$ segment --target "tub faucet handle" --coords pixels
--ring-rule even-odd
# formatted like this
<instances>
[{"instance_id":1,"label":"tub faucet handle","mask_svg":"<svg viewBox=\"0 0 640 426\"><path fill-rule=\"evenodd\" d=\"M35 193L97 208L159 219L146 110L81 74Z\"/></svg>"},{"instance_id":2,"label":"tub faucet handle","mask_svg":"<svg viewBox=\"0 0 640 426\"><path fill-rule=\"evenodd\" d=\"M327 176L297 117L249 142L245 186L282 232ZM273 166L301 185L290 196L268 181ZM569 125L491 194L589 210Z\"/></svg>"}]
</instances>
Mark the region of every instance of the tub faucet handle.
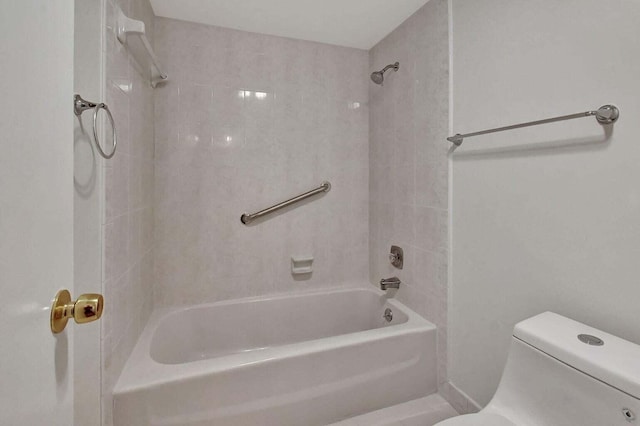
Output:
<instances>
[{"instance_id":1,"label":"tub faucet handle","mask_svg":"<svg viewBox=\"0 0 640 426\"><path fill-rule=\"evenodd\" d=\"M398 246L392 245L390 251L389 256L389 260L391 264L395 267L399 269L403 269L403 259L404 257L402 248Z\"/></svg>"}]
</instances>

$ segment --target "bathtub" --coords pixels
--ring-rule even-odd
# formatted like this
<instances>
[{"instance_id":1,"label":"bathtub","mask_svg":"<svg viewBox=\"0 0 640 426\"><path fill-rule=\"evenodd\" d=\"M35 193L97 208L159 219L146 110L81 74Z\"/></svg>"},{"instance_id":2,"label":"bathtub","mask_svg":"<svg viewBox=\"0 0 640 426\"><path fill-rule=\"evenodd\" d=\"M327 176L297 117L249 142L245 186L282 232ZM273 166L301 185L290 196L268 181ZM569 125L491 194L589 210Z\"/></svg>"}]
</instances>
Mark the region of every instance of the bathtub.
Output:
<instances>
[{"instance_id":1,"label":"bathtub","mask_svg":"<svg viewBox=\"0 0 640 426\"><path fill-rule=\"evenodd\" d=\"M210 304L154 311L114 388L114 426L228 426L254 425L265 426L305 426L324 425L367 412L432 394L437 390L436 363L436 330L435 326L382 292L373 288L338 289L227 301ZM382 316L387 308L391 309L394 318L389 322Z\"/></svg>"}]
</instances>

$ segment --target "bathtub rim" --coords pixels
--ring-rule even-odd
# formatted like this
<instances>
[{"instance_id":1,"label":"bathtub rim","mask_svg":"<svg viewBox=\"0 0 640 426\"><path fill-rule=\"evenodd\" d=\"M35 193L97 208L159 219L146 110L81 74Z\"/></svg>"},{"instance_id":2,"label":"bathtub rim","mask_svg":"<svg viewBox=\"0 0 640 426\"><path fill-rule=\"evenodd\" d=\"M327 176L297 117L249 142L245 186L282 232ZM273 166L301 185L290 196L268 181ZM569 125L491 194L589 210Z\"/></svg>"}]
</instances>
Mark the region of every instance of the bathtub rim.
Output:
<instances>
[{"instance_id":1,"label":"bathtub rim","mask_svg":"<svg viewBox=\"0 0 640 426\"><path fill-rule=\"evenodd\" d=\"M436 332L436 326L388 294L368 284L366 286L353 286L349 287L339 286L288 292L219 301L194 305L171 306L154 309L125 364L120 376L116 382L113 391L114 396L138 391L165 384L243 368L251 365L295 357L318 352L331 350L351 345L359 345L376 340L393 337L428 332ZM385 302L407 315L407 321L391 326L275 346L259 351L231 354L219 357L199 360L178 364L165 364L155 361L151 356L151 342L155 331L162 319L169 314L195 309L222 306L240 303L275 300L287 298L339 293L353 293L355 292L370 292L381 298L386 298Z\"/></svg>"}]
</instances>

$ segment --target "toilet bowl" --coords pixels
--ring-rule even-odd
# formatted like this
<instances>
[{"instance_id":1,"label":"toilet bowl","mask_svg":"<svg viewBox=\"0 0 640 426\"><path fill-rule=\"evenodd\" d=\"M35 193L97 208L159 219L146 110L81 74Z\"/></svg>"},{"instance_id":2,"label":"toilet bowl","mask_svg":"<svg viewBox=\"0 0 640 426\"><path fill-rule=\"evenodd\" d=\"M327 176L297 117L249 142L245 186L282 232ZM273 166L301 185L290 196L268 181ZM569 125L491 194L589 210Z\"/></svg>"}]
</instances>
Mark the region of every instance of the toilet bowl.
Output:
<instances>
[{"instance_id":1,"label":"toilet bowl","mask_svg":"<svg viewBox=\"0 0 640 426\"><path fill-rule=\"evenodd\" d=\"M455 417L439 422L437 426L640 426L640 346L572 320L550 312L546 312L521 322L515 326L507 362L498 389L489 404L478 413Z\"/></svg>"}]
</instances>

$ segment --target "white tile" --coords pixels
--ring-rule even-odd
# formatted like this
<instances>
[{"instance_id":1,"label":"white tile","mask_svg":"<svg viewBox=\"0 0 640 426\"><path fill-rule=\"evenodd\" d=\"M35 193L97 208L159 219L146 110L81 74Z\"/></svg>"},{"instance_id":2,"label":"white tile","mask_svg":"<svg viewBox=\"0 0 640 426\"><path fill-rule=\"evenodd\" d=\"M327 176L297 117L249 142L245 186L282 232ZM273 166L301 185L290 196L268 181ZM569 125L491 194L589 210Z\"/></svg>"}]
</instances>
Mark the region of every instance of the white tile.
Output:
<instances>
[{"instance_id":1,"label":"white tile","mask_svg":"<svg viewBox=\"0 0 640 426\"><path fill-rule=\"evenodd\" d=\"M448 176L447 141L449 105L448 60L448 21L447 2L443 0L432 0L369 51L369 72L380 69L390 63L400 61L399 72L386 74L384 87L369 83L369 107L370 115L369 137L370 175L370 216L373 220L369 232L371 252L371 282L377 282L380 274L394 272L387 269L386 254L391 244L403 245L406 256L404 269L395 273L409 285L400 289L397 296L413 309L445 330L447 319L446 297L448 245ZM439 366L446 365L446 346L439 351ZM446 374L446 368L440 367L441 376Z\"/></svg>"},{"instance_id":2,"label":"white tile","mask_svg":"<svg viewBox=\"0 0 640 426\"><path fill-rule=\"evenodd\" d=\"M105 341L106 383L113 384L153 304L146 304L140 313L130 299L153 293L157 305L193 303L331 285L355 278L365 280L369 272L388 273L386 256L390 243L403 243L409 256L401 277L408 282L406 302L420 312L432 312L436 322L446 324L446 303L428 301L446 283L446 207L443 203L447 191L442 168L420 169L427 162L436 162L446 129L448 105L430 111L431 99L447 99L446 71L439 62L432 64L423 56L442 53L435 45L446 44L446 8L429 6L369 52L259 35L160 18L152 22L147 0L130 0L123 5L146 23L160 59L170 74L170 82L152 91L142 86L126 52L111 37L107 41L107 97L119 123L120 160L107 165L106 179L105 290L121 302L119 316L106 320ZM311 188L326 179L333 183L332 192L249 228L238 220L242 212L257 210ZM310 250L316 259L313 276L307 281L295 281L289 272L289 256ZM380 68L396 58L402 59L401 72L390 76L384 87L373 85L368 78L370 65ZM403 420L382 414L371 424L400 424L415 420L408 411ZM234 281L234 286L211 285L222 277ZM423 44L416 41L416 28L425 28ZM438 72L437 78L425 79L417 71ZM429 252L439 253L438 260L422 263ZM119 81L132 85L129 93L118 88ZM369 246L375 251L370 257L377 263L369 266ZM344 425L363 424L351 418Z\"/></svg>"},{"instance_id":3,"label":"white tile","mask_svg":"<svg viewBox=\"0 0 640 426\"><path fill-rule=\"evenodd\" d=\"M366 105L368 84L353 84L354 72L338 72L334 66L348 59L349 65L360 72L359 80L367 82L367 55L362 51L161 19L156 34L162 40L171 40L171 47L159 50L161 63L184 63L184 67L171 77L170 84L177 88L179 108L168 106L165 102L176 102L176 96L168 87L156 92L155 134L158 156L155 162L155 232L162 246L156 254L156 287L158 303L196 303L289 290L306 285L331 286L355 277L366 281L368 273L368 115L364 109L350 108L347 99ZM239 218L242 213L256 211L319 185L322 180L330 180L334 188L329 193L249 228L241 224ZM316 258L313 276L306 282L296 282L289 272L290 255L311 251ZM233 277L238 285L223 288L210 283L218 277ZM337 95L336 88L349 88L348 99Z\"/></svg>"},{"instance_id":4,"label":"white tile","mask_svg":"<svg viewBox=\"0 0 640 426\"><path fill-rule=\"evenodd\" d=\"M156 111L160 114L154 117L154 92L138 73L128 51L116 39L113 31L114 5L110 0L106 5L107 19L105 32L107 49L105 53L107 90L105 101L109 106L117 126L118 146L116 154L111 160L105 161L104 240L103 269L103 292L108 302L103 319L103 365L104 425L112 423L110 398L111 390L152 308L153 282L152 270L153 261L150 255L154 241L153 234L154 136L153 119L171 117L171 109ZM117 2L131 17L144 20L149 38L153 40L154 16L147 0L128 0ZM147 299L142 305L133 301ZM170 90L161 93L171 94Z\"/></svg>"}]
</instances>

